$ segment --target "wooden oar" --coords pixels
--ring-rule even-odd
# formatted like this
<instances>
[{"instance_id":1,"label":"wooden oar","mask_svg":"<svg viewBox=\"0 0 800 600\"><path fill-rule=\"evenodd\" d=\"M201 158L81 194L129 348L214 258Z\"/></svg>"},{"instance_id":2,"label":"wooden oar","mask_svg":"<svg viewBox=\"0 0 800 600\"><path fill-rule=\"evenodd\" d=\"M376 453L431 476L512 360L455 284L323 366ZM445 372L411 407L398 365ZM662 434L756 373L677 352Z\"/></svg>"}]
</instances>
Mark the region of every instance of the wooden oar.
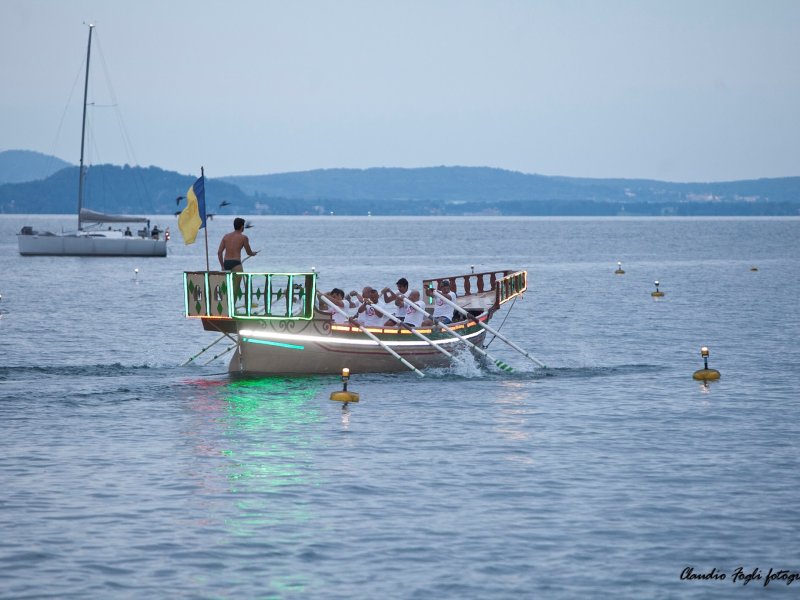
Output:
<instances>
[{"instance_id":1,"label":"wooden oar","mask_svg":"<svg viewBox=\"0 0 800 600\"><path fill-rule=\"evenodd\" d=\"M509 365L501 360L497 359L481 348L477 344L473 344L469 339L461 335L446 324L441 322L436 325L441 327L465 343L471 345L473 349L494 363L498 368L511 373L514 369Z\"/></svg>"},{"instance_id":2,"label":"wooden oar","mask_svg":"<svg viewBox=\"0 0 800 600\"><path fill-rule=\"evenodd\" d=\"M226 349L222 352L216 355L203 364L203 365L207 365L209 364L218 358L226 354L238 346L235 344Z\"/></svg>"},{"instance_id":3,"label":"wooden oar","mask_svg":"<svg viewBox=\"0 0 800 600\"><path fill-rule=\"evenodd\" d=\"M217 343L226 337L228 337L224 334L207 346L203 348L200 352L189 358L188 360L181 364L181 366L186 366L196 358L202 354Z\"/></svg>"},{"instance_id":4,"label":"wooden oar","mask_svg":"<svg viewBox=\"0 0 800 600\"><path fill-rule=\"evenodd\" d=\"M452 354L435 343L414 328L407 325L401 321L396 321L400 327L402 327L427 343L435 349L449 358L452 358ZM394 318L394 315L374 304L373 305L374 308L383 315L389 318Z\"/></svg>"},{"instance_id":5,"label":"wooden oar","mask_svg":"<svg viewBox=\"0 0 800 600\"><path fill-rule=\"evenodd\" d=\"M425 375L415 367L391 348L384 343L373 334L367 330L364 326L359 323L354 323L362 332L374 341L385 350L396 358L407 367L412 370L421 377ZM349 319L349 315L332 301L317 291L318 297L339 313Z\"/></svg>"},{"instance_id":6,"label":"wooden oar","mask_svg":"<svg viewBox=\"0 0 800 600\"><path fill-rule=\"evenodd\" d=\"M477 320L464 309L452 301L435 290L432 291L434 295L452 307L461 314L467 317L467 319L472 320L489 332L493 334L500 339L519 352L527 358L542 368L546 368L546 365L531 355L525 350L486 324Z\"/></svg>"}]
</instances>

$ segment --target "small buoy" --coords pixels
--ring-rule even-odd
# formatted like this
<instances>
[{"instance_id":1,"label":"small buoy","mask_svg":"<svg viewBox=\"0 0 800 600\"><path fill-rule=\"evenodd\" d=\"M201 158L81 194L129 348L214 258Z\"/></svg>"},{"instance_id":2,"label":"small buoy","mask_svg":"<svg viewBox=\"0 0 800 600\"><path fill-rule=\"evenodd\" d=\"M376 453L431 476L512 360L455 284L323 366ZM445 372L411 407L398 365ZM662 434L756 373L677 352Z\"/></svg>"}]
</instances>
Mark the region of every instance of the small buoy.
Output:
<instances>
[{"instance_id":1,"label":"small buoy","mask_svg":"<svg viewBox=\"0 0 800 600\"><path fill-rule=\"evenodd\" d=\"M692 374L695 380L701 380L705 381L710 380L716 380L720 378L721 374L718 370L708 368L708 361L709 351L707 347L703 346L701 349L701 355L704 360L704 368L696 371Z\"/></svg>"},{"instance_id":2,"label":"small buoy","mask_svg":"<svg viewBox=\"0 0 800 600\"><path fill-rule=\"evenodd\" d=\"M351 402L359 402L359 394L347 390L347 386L350 372L349 368L346 367L342 369L342 376L343 387L342 391L331 392L330 400L335 401L343 402L345 406Z\"/></svg>"},{"instance_id":3,"label":"small buoy","mask_svg":"<svg viewBox=\"0 0 800 600\"><path fill-rule=\"evenodd\" d=\"M138 276L139 270L140 269L136 268L134 270L134 281L138 281Z\"/></svg>"},{"instance_id":4,"label":"small buoy","mask_svg":"<svg viewBox=\"0 0 800 600\"><path fill-rule=\"evenodd\" d=\"M758 270L759 269L755 266L751 266L750 269L751 272L757 272Z\"/></svg>"},{"instance_id":5,"label":"small buoy","mask_svg":"<svg viewBox=\"0 0 800 600\"><path fill-rule=\"evenodd\" d=\"M660 291L659 288L659 283L660 282L656 281L654 283L656 287L655 291L651 292L651 296L654 297L664 297L664 292Z\"/></svg>"},{"instance_id":6,"label":"small buoy","mask_svg":"<svg viewBox=\"0 0 800 600\"><path fill-rule=\"evenodd\" d=\"M616 269L614 273L619 275L624 274L625 274L625 272L621 267L621 262L618 262L617 264L618 268Z\"/></svg>"}]
</instances>

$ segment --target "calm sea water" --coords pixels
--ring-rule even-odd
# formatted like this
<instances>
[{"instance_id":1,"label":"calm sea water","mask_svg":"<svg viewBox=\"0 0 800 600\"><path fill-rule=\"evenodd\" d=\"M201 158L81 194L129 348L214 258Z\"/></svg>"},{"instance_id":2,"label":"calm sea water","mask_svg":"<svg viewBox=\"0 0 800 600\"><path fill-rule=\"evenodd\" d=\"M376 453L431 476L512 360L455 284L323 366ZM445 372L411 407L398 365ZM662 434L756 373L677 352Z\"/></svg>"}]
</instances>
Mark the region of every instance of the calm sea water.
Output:
<instances>
[{"instance_id":1,"label":"calm sea water","mask_svg":"<svg viewBox=\"0 0 800 600\"><path fill-rule=\"evenodd\" d=\"M0 216L0 598L722 598L761 595L769 569L800 572L800 426L797 419L800 392L800 219L253 218L249 236L261 255L245 264L249 271L318 269L323 288L389 285L402 275L417 286L423 277L505 268L528 268L531 290L492 323L549 366L543 371L496 339L488 350L517 368L512 375L485 368L466 355L451 369L412 374L353 376L350 386L363 400L344 409L327 397L341 386L336 377L234 379L225 373L227 356L201 364L226 348L220 343L190 366L179 366L215 338L183 315L181 271L205 268L203 241L186 248L175 235L167 259L18 257L14 234L24 223L43 228L73 225L70 218ZM721 370L722 379L704 387L690 376L701 367L700 346L711 348L710 366ZM767 586L773 595L798 595L800 583L776 579ZM231 218L211 222L209 236L212 253ZM697 574L726 575L710 580L685 579L688 566ZM746 588L735 573L740 566L744 575L760 570ZM656 279L666 295L659 301L650 297ZM155 219L177 231L171 216ZM613 275L620 260L627 274Z\"/></svg>"}]
</instances>

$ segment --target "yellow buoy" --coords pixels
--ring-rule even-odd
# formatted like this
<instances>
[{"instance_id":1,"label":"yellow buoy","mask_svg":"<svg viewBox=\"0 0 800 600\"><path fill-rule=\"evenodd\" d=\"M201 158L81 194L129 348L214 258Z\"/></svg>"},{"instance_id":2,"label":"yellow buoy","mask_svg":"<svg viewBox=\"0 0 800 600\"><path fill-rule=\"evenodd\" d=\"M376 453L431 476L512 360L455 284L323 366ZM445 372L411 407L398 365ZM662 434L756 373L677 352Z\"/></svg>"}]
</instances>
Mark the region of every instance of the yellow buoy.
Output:
<instances>
[{"instance_id":1,"label":"yellow buoy","mask_svg":"<svg viewBox=\"0 0 800 600\"><path fill-rule=\"evenodd\" d=\"M619 275L624 274L625 274L625 272L621 267L621 262L619 262L617 263L618 267L614 273Z\"/></svg>"},{"instance_id":2,"label":"yellow buoy","mask_svg":"<svg viewBox=\"0 0 800 600\"><path fill-rule=\"evenodd\" d=\"M721 374L718 370L708 368L708 362L709 350L705 346L701 348L701 355L704 360L704 368L696 371L692 374L695 380L701 380L705 381L710 380L716 380L720 378Z\"/></svg>"},{"instance_id":3,"label":"yellow buoy","mask_svg":"<svg viewBox=\"0 0 800 600\"><path fill-rule=\"evenodd\" d=\"M349 368L342 368L342 375L343 389L340 391L332 392L329 400L342 402L346 404L352 402L359 402L359 394L354 392L348 391L347 388L350 372Z\"/></svg>"},{"instance_id":4,"label":"yellow buoy","mask_svg":"<svg viewBox=\"0 0 800 600\"><path fill-rule=\"evenodd\" d=\"M659 288L659 283L660 282L656 281L654 283L656 287L655 291L651 292L651 296L654 297L664 297L664 292L660 291Z\"/></svg>"}]
</instances>

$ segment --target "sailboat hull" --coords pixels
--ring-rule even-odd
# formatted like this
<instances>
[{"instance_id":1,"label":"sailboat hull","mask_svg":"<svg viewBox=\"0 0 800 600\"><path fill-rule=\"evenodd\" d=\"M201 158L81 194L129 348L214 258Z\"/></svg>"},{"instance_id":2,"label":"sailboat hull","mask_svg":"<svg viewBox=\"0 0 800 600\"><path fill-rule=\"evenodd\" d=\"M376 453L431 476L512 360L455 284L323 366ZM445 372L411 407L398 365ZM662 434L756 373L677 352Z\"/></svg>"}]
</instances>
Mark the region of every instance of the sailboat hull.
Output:
<instances>
[{"instance_id":1,"label":"sailboat hull","mask_svg":"<svg viewBox=\"0 0 800 600\"><path fill-rule=\"evenodd\" d=\"M158 240L133 237L108 237L85 235L34 235L17 234L19 253L24 256L119 256L142 257L165 257L167 253L167 240Z\"/></svg>"}]
</instances>

